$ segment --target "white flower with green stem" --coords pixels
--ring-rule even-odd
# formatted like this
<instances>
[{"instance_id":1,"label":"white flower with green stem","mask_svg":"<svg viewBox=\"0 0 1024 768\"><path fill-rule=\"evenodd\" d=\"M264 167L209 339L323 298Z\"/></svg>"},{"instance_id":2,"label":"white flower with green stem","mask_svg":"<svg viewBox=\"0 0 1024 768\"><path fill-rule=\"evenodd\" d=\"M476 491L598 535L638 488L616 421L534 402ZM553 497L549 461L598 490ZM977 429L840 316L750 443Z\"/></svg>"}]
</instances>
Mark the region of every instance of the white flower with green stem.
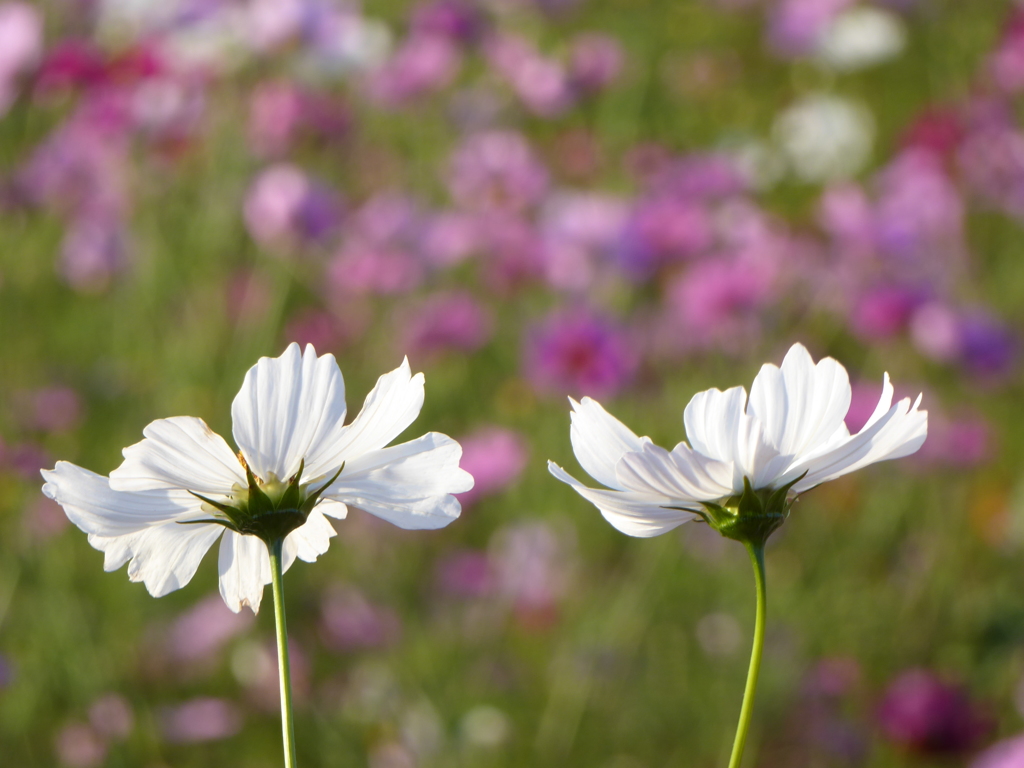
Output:
<instances>
[{"instance_id":1,"label":"white flower with green stem","mask_svg":"<svg viewBox=\"0 0 1024 768\"><path fill-rule=\"evenodd\" d=\"M461 445L445 435L431 432L405 443L386 447L416 419L424 401L424 376L412 374L407 359L399 368L380 377L359 414L347 426L344 380L334 358L292 343L280 358L263 358L249 370L232 405L233 436L240 452L236 453L198 417L175 417L153 421L143 430L144 440L124 449L124 462L106 478L65 461L43 472L45 494L61 504L71 521L87 534L91 545L105 553L104 568L111 572L128 562L129 579L142 582L156 598L188 584L205 554L219 538L220 592L229 608L258 610L266 583L273 586L281 680L285 765L291 768L295 760L282 576L297 558L311 563L327 550L336 531L327 518L345 519L349 504L406 529L437 529L460 516L460 503L453 495L471 489L474 479L459 467Z\"/></svg>"},{"instance_id":2,"label":"white flower with green stem","mask_svg":"<svg viewBox=\"0 0 1024 768\"><path fill-rule=\"evenodd\" d=\"M743 386L726 390L711 389L694 395L683 414L688 443L681 442L669 451L634 433L589 397L573 404L570 435L574 453L583 469L608 488L588 488L551 461L549 471L594 504L613 527L631 536L648 537L659 535L689 521L702 520L724 535L746 545L754 566L757 594L754 647L730 767L739 767L749 726L763 645L766 607L764 547L769 536L786 520L796 496L818 485L874 463L910 455L919 449L927 436L927 412L919 409L921 397L893 402L894 391L886 373L879 402L864 427L852 436L844 423L852 398L847 370L829 357L815 364L807 350L798 343L789 350L781 367L766 363L754 380L749 397Z\"/></svg>"}]
</instances>

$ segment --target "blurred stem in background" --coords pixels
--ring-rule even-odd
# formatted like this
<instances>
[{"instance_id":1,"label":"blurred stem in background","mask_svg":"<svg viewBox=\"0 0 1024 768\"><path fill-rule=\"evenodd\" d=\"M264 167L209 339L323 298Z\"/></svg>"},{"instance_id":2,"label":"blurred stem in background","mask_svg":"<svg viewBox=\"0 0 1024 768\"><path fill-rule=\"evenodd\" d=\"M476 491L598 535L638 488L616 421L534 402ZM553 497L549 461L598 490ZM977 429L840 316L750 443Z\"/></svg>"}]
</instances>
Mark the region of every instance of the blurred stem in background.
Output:
<instances>
[{"instance_id":1,"label":"blurred stem in background","mask_svg":"<svg viewBox=\"0 0 1024 768\"><path fill-rule=\"evenodd\" d=\"M764 544L754 543L748 540L744 543L750 555L754 571L756 587L756 614L753 646L741 711L731 757L728 768L739 768L741 763L753 710L753 706L759 674L764 643L766 611L767 604L764 559Z\"/></svg>"},{"instance_id":2,"label":"blurred stem in background","mask_svg":"<svg viewBox=\"0 0 1024 768\"><path fill-rule=\"evenodd\" d=\"M294 727L291 688L290 669L283 587L283 571L282 564L283 538L278 538L267 545L270 554L279 668L282 730L285 768L295 768L296 762L294 740Z\"/></svg>"}]
</instances>

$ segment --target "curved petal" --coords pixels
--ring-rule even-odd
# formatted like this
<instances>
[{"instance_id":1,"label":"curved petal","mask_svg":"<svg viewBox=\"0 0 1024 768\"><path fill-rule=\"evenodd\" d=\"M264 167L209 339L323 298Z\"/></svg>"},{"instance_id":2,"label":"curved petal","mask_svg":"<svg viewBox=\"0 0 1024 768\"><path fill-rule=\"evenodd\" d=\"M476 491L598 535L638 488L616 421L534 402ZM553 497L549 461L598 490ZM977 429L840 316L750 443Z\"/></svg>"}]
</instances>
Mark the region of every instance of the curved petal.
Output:
<instances>
[{"instance_id":1,"label":"curved petal","mask_svg":"<svg viewBox=\"0 0 1024 768\"><path fill-rule=\"evenodd\" d=\"M329 499L357 507L406 529L431 529L443 527L459 516L461 509L459 501L451 495L470 490L473 486L473 476L458 467L462 449L456 441L441 433L429 433L416 440L369 453L347 461L341 476L323 495Z\"/></svg>"},{"instance_id":2,"label":"curved petal","mask_svg":"<svg viewBox=\"0 0 1024 768\"><path fill-rule=\"evenodd\" d=\"M203 517L200 501L186 492L161 490L133 492L121 492L111 489L109 479L68 462L57 462L54 470L43 470L41 474L46 481L42 489L43 493L61 505L71 522L88 534L106 537L114 537L137 532L149 527L176 520Z\"/></svg>"},{"instance_id":3,"label":"curved petal","mask_svg":"<svg viewBox=\"0 0 1024 768\"><path fill-rule=\"evenodd\" d=\"M250 607L254 613L258 612L265 585L271 582L271 571L269 553L263 541L255 536L241 535L231 531L225 531L220 547L218 565L220 576L219 582L221 595L228 607L237 614L244 606Z\"/></svg>"},{"instance_id":4,"label":"curved petal","mask_svg":"<svg viewBox=\"0 0 1024 768\"><path fill-rule=\"evenodd\" d=\"M710 458L725 462L736 461L739 442L740 423L745 414L746 392L743 387L735 387L723 392L717 389L711 389L695 394L684 410L684 425L689 442L694 450Z\"/></svg>"},{"instance_id":5,"label":"curved petal","mask_svg":"<svg viewBox=\"0 0 1024 768\"><path fill-rule=\"evenodd\" d=\"M306 562L315 562L317 558L328 550L331 538L337 535L333 526L325 517L320 509L322 502L309 515L305 524L291 532L286 538L284 544L284 559L285 571L289 567L296 557Z\"/></svg>"},{"instance_id":6,"label":"curved petal","mask_svg":"<svg viewBox=\"0 0 1024 768\"><path fill-rule=\"evenodd\" d=\"M412 375L407 357L398 368L381 376L365 400L361 411L332 444L331 450L338 459L335 469L344 460L347 468L350 462L364 454L381 449L403 432L418 416L424 400L424 378L422 373ZM307 477L316 477L307 471Z\"/></svg>"},{"instance_id":7,"label":"curved petal","mask_svg":"<svg viewBox=\"0 0 1024 768\"><path fill-rule=\"evenodd\" d=\"M585 396L579 403L570 398L572 406L570 436L575 456L583 469L598 482L611 488L622 489L616 474L616 466L624 454L642 450L644 445L650 441L635 434L619 420L612 416L596 401Z\"/></svg>"},{"instance_id":8,"label":"curved petal","mask_svg":"<svg viewBox=\"0 0 1024 768\"><path fill-rule=\"evenodd\" d=\"M698 517L695 513L680 509L670 509L664 506L675 502L661 494L587 488L552 461L548 461L549 472L557 479L569 485L581 496L595 505L607 521L618 530L630 536L647 538L662 534Z\"/></svg>"},{"instance_id":9,"label":"curved petal","mask_svg":"<svg viewBox=\"0 0 1024 768\"><path fill-rule=\"evenodd\" d=\"M246 480L240 463L226 442L200 419L192 417L173 417L152 422L143 430L144 440L123 450L124 462L110 474L110 487L117 491L143 491L157 489L182 489L205 494L227 494L235 483L245 485Z\"/></svg>"},{"instance_id":10,"label":"curved petal","mask_svg":"<svg viewBox=\"0 0 1024 768\"><path fill-rule=\"evenodd\" d=\"M811 451L828 442L837 431L845 429L844 420L850 406L852 394L848 373L842 365L832 358L823 358L815 366L810 355L802 345L795 344L784 359L781 371L784 379L788 404L785 435L778 445L780 453L799 456Z\"/></svg>"},{"instance_id":11,"label":"curved petal","mask_svg":"<svg viewBox=\"0 0 1024 768\"><path fill-rule=\"evenodd\" d=\"M806 471L807 475L792 489L798 493L827 481L849 473L873 463L907 456L917 451L927 438L927 411L918 410L922 399L920 394L912 406L908 397L889 407L893 392L886 373L882 397L872 416L860 432L828 450L799 463L786 473L792 479Z\"/></svg>"},{"instance_id":12,"label":"curved petal","mask_svg":"<svg viewBox=\"0 0 1024 768\"><path fill-rule=\"evenodd\" d=\"M242 386L232 404L233 435L249 466L257 476L266 479L272 474L281 480L294 476L304 458L306 477L316 477L340 466L335 445L343 433L346 412L344 379L333 355L328 354L318 358L312 344L301 355L297 344L292 343L279 358L262 357L247 373Z\"/></svg>"},{"instance_id":13,"label":"curved petal","mask_svg":"<svg viewBox=\"0 0 1024 768\"><path fill-rule=\"evenodd\" d=\"M685 443L681 443L671 452L653 444L645 445L642 451L626 453L618 464L617 471L622 487L631 491L662 495L679 503L689 503L719 499L732 493L732 469L727 465L705 457L693 451ZM728 479L728 486L714 478Z\"/></svg>"},{"instance_id":14,"label":"curved petal","mask_svg":"<svg viewBox=\"0 0 1024 768\"><path fill-rule=\"evenodd\" d=\"M116 570L129 560L128 575L132 582L143 582L152 596L160 597L189 583L205 554L225 529L217 524L182 525L177 522L169 522L159 525L151 526L133 533L117 536L89 535L88 540L93 547L105 553L104 568L107 572Z\"/></svg>"}]
</instances>

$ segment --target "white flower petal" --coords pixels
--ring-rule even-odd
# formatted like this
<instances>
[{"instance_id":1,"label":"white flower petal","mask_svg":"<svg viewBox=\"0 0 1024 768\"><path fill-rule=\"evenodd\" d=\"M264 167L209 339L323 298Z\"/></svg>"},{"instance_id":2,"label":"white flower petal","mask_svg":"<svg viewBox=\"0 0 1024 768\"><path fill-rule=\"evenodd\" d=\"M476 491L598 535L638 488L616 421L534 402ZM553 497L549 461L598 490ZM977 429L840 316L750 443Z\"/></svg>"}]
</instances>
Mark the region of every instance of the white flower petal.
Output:
<instances>
[{"instance_id":1,"label":"white flower petal","mask_svg":"<svg viewBox=\"0 0 1024 768\"><path fill-rule=\"evenodd\" d=\"M93 547L105 553L104 568L107 572L116 570L129 560L128 575L132 582L143 582L152 596L160 597L186 585L194 575L203 557L216 540L226 529L216 524L183 525L175 521L144 528L134 533L112 537L90 534L88 540Z\"/></svg>"},{"instance_id":2,"label":"white flower petal","mask_svg":"<svg viewBox=\"0 0 1024 768\"><path fill-rule=\"evenodd\" d=\"M346 463L363 455L383 448L405 430L418 416L424 400L424 378L422 373L412 375L407 357L398 368L381 376L367 397L360 412L334 443L331 450Z\"/></svg>"},{"instance_id":3,"label":"white flower petal","mask_svg":"<svg viewBox=\"0 0 1024 768\"><path fill-rule=\"evenodd\" d=\"M184 492L160 490L137 492L121 492L112 490L108 479L63 460L52 470L43 470L42 475L46 481L42 489L44 494L62 506L67 516L75 525L88 534L109 537L125 535L173 520L205 517L201 512L199 500Z\"/></svg>"},{"instance_id":4,"label":"white flower petal","mask_svg":"<svg viewBox=\"0 0 1024 768\"><path fill-rule=\"evenodd\" d=\"M552 461L548 461L549 471L555 478L569 485L578 493L597 507L605 519L614 527L627 535L646 538L660 535L700 516L680 509L669 509L664 506L673 502L660 494L587 488Z\"/></svg>"},{"instance_id":5,"label":"white flower petal","mask_svg":"<svg viewBox=\"0 0 1024 768\"><path fill-rule=\"evenodd\" d=\"M233 435L252 471L265 481L271 474L285 480L297 472L301 462L305 460L305 478L314 478L338 468L341 464L336 446L343 433L346 412L344 380L333 355L328 354L318 358L311 344L300 354L298 344L292 343L279 358L262 358L247 372L242 387L232 403Z\"/></svg>"},{"instance_id":6,"label":"white flower petal","mask_svg":"<svg viewBox=\"0 0 1024 768\"><path fill-rule=\"evenodd\" d=\"M623 489L616 476L616 466L624 454L641 450L649 440L637 436L620 421L611 415L596 401L585 396L579 403L570 398L572 406L570 436L575 456L584 470L597 481L611 488Z\"/></svg>"},{"instance_id":7,"label":"white flower petal","mask_svg":"<svg viewBox=\"0 0 1024 768\"><path fill-rule=\"evenodd\" d=\"M671 452L653 444L645 445L642 451L626 453L617 465L617 473L622 487L634 492L660 494L674 502L688 503L718 499L731 493L732 467L702 456L693 451L685 443L681 443ZM730 481L726 486L712 476ZM709 465L716 465L709 472Z\"/></svg>"},{"instance_id":8,"label":"white flower petal","mask_svg":"<svg viewBox=\"0 0 1024 768\"><path fill-rule=\"evenodd\" d=\"M250 607L254 613L258 612L265 585L271 582L271 570L269 553L263 541L255 536L242 535L226 530L220 545L218 566L220 575L220 592L227 606L237 614L245 606Z\"/></svg>"},{"instance_id":9,"label":"white flower petal","mask_svg":"<svg viewBox=\"0 0 1024 768\"><path fill-rule=\"evenodd\" d=\"M717 389L711 389L695 394L684 410L684 423L688 440L693 449L710 458L725 462L732 462L736 460L739 441L740 423L743 417L746 400L746 390L742 387L735 387L723 392Z\"/></svg>"},{"instance_id":10,"label":"white flower petal","mask_svg":"<svg viewBox=\"0 0 1024 768\"><path fill-rule=\"evenodd\" d=\"M286 571L296 557L306 562L315 562L317 558L328 550L331 538L337 535L333 525L325 518L321 509L323 501L310 514L304 524L290 533L284 541Z\"/></svg>"},{"instance_id":11,"label":"white flower petal","mask_svg":"<svg viewBox=\"0 0 1024 768\"><path fill-rule=\"evenodd\" d=\"M886 374L886 386L875 413L862 430L842 443L828 451L802 461L787 472L788 479L793 479L807 470L807 475L792 489L798 493L871 464L912 454L920 448L927 436L927 411L920 411L921 396L911 405L910 398L905 398L881 413L881 407L891 402L892 391Z\"/></svg>"},{"instance_id":12,"label":"white flower petal","mask_svg":"<svg viewBox=\"0 0 1024 768\"><path fill-rule=\"evenodd\" d=\"M430 529L443 527L459 516L462 507L452 494L468 491L473 487L473 477L458 466L462 451L458 442L442 434L429 433L416 440L369 453L347 461L341 476L324 495L329 498L362 509L405 529Z\"/></svg>"},{"instance_id":13,"label":"white flower petal","mask_svg":"<svg viewBox=\"0 0 1024 768\"><path fill-rule=\"evenodd\" d=\"M143 431L145 439L123 450L124 462L110 474L110 487L118 491L141 491L157 489L183 489L204 494L227 494L235 483L246 484L245 476L239 461L223 438L216 434L200 419L192 417L175 417L151 422Z\"/></svg>"}]
</instances>

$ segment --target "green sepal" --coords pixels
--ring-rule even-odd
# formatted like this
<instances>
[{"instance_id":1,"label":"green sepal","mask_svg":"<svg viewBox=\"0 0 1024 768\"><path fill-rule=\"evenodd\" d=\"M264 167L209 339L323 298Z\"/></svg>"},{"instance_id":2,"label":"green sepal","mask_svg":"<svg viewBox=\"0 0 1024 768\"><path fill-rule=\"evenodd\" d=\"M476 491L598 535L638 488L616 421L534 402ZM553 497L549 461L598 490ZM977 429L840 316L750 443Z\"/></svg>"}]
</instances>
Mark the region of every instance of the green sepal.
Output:
<instances>
[{"instance_id":1,"label":"green sepal","mask_svg":"<svg viewBox=\"0 0 1024 768\"><path fill-rule=\"evenodd\" d=\"M275 511L275 507L272 501L259 484L250 468L246 465L245 467L248 485L248 513L247 517L257 517Z\"/></svg>"},{"instance_id":2,"label":"green sepal","mask_svg":"<svg viewBox=\"0 0 1024 768\"><path fill-rule=\"evenodd\" d=\"M299 509L307 516L319 500L322 493L335 482L342 472L346 463L344 461L333 477L324 484L316 491L310 494L303 503Z\"/></svg>"},{"instance_id":3,"label":"green sepal","mask_svg":"<svg viewBox=\"0 0 1024 768\"><path fill-rule=\"evenodd\" d=\"M245 512L239 508L235 506L216 501L193 491L189 491L190 494L213 507L224 514L236 525L245 517Z\"/></svg>"},{"instance_id":4,"label":"green sepal","mask_svg":"<svg viewBox=\"0 0 1024 768\"><path fill-rule=\"evenodd\" d=\"M300 479L304 470L304 459L301 459L298 471L289 481L283 493L275 506L277 510L299 509L302 500L299 484Z\"/></svg>"},{"instance_id":5,"label":"green sepal","mask_svg":"<svg viewBox=\"0 0 1024 768\"><path fill-rule=\"evenodd\" d=\"M754 490L748 477L744 477L744 487L742 493L719 502L702 502L705 512L702 516L706 522L726 537L762 548L770 535L782 525L788 517L792 501L788 496L792 487L804 477L806 473L778 489Z\"/></svg>"}]
</instances>

